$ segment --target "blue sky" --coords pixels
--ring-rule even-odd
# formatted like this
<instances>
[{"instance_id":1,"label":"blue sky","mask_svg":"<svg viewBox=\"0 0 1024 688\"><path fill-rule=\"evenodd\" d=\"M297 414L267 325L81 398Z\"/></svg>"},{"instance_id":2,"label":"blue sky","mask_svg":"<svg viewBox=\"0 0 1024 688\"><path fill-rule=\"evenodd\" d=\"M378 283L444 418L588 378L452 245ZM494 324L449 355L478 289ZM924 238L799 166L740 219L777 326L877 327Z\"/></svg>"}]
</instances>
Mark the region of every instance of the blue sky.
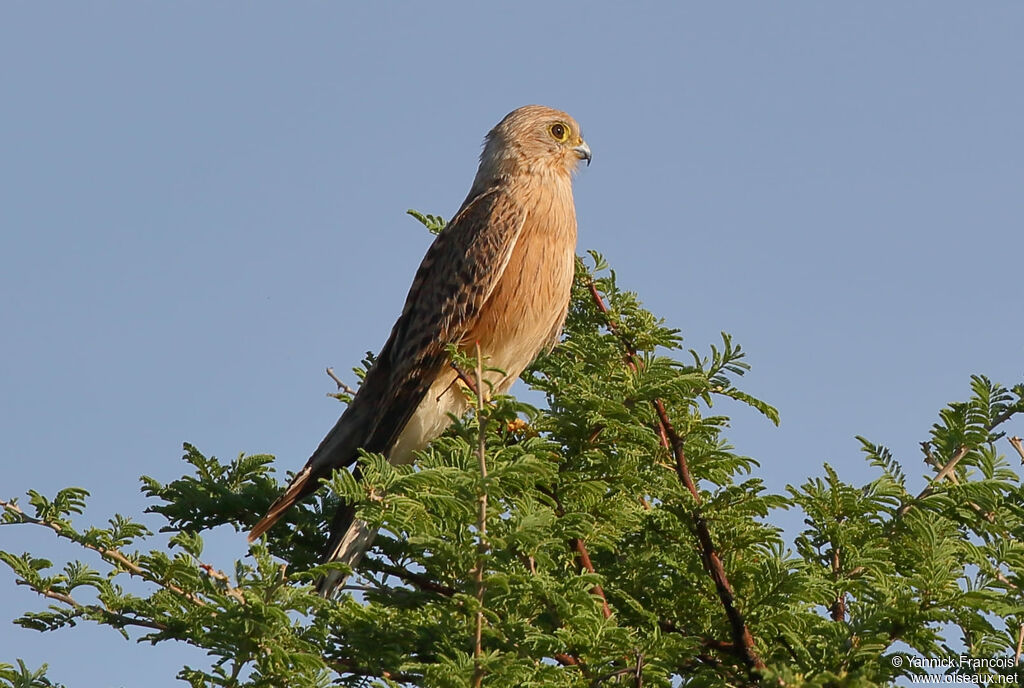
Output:
<instances>
[{"instance_id":1,"label":"blue sky","mask_svg":"<svg viewBox=\"0 0 1024 688\"><path fill-rule=\"evenodd\" d=\"M648 307L682 330L686 345L703 351L725 329L750 353L745 388L778 406L782 427L737 407L729 435L739 450L759 459L767 484L777 492L832 463L850 480L869 479L854 435L889 445L915 476L923 469L918 449L941 405L967 396L969 374L982 373L1009 384L1021 381L1024 344L1020 283L1024 238L1024 4L918 2L891 3L517 4L307 4L5 3L0 7L0 489L4 497L78 484L93 492L88 522L143 510L137 476L177 477L183 440L225 459L243 452L276 454L281 472L299 467L339 413L324 366L345 373L385 339L429 239L405 209L450 216L470 187L483 134L511 109L532 102L565 109L580 121L595 158L575 182L581 249L599 250ZM43 603L0 572L0 661L50 662L52 678L74 686L171 685L181 663L204 664L203 654L189 648L139 646L88 627L41 636L6 621ZM0 548L72 557L46 533L4 528ZM207 552L221 566L244 552L241 535L222 534Z\"/></svg>"}]
</instances>

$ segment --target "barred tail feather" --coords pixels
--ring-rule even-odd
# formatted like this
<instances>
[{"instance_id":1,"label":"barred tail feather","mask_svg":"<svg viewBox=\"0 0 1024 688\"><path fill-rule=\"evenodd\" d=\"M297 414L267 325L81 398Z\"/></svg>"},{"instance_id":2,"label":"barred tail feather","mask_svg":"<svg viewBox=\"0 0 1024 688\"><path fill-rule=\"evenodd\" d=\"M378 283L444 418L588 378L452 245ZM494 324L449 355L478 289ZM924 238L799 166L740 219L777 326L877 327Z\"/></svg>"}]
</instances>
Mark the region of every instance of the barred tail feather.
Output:
<instances>
[{"instance_id":1,"label":"barred tail feather","mask_svg":"<svg viewBox=\"0 0 1024 688\"><path fill-rule=\"evenodd\" d=\"M284 494L274 501L263 518L254 525L248 536L248 541L252 543L269 530L294 503L314 490L317 484L309 485L312 473L311 467L308 463L295 477L289 485Z\"/></svg>"},{"instance_id":2,"label":"barred tail feather","mask_svg":"<svg viewBox=\"0 0 1024 688\"><path fill-rule=\"evenodd\" d=\"M343 562L353 569L357 566L377 535L378 529L372 527L362 520L355 517L355 509L349 505L341 506L332 523L331 536L321 563ZM347 579L349 575L339 571L332 571L318 581L317 588L319 594L324 597L330 597Z\"/></svg>"}]
</instances>

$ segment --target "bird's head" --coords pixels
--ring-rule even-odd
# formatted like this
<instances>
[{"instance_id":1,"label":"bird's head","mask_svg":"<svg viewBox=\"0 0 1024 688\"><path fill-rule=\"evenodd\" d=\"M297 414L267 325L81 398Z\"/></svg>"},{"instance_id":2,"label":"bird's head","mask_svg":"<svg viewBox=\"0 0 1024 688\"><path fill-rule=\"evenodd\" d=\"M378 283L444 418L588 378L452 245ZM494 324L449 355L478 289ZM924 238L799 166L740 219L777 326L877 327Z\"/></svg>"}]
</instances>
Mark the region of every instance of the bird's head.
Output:
<instances>
[{"instance_id":1,"label":"bird's head","mask_svg":"<svg viewBox=\"0 0 1024 688\"><path fill-rule=\"evenodd\" d=\"M565 112L538 105L528 105L512 111L488 133L484 144L478 178L537 173L570 177L583 159L590 165L591 152L581 133L578 123Z\"/></svg>"}]
</instances>

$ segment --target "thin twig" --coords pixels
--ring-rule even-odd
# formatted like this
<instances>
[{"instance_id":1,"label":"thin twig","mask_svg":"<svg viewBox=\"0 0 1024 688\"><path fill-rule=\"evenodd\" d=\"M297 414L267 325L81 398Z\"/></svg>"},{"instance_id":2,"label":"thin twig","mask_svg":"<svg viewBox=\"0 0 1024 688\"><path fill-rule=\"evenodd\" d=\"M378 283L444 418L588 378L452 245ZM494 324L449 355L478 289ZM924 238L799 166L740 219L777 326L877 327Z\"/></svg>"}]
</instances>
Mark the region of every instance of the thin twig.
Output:
<instances>
[{"instance_id":1,"label":"thin twig","mask_svg":"<svg viewBox=\"0 0 1024 688\"><path fill-rule=\"evenodd\" d=\"M637 671L635 666L628 666L622 668L616 669L594 678L591 683L591 686L595 687L605 685L615 679L623 677L632 674L636 675Z\"/></svg>"},{"instance_id":2,"label":"thin twig","mask_svg":"<svg viewBox=\"0 0 1024 688\"><path fill-rule=\"evenodd\" d=\"M675 459L675 469L680 480L692 495L698 507L702 504L702 499L689 470L683 440L675 430L669 419L664 405L661 399L655 399L652 403L657 413L659 420L659 435L663 447L672 451Z\"/></svg>"},{"instance_id":3,"label":"thin twig","mask_svg":"<svg viewBox=\"0 0 1024 688\"><path fill-rule=\"evenodd\" d=\"M904 516L913 506L914 502L922 499L933 493L933 485L948 477L953 484L958 484L954 471L956 466L970 450L967 446L962 446L952 458L940 469L938 473L914 500L903 505L897 512L897 516ZM1020 411L1019 402L1007 408L986 426L986 430L990 432ZM921 446L927 461L938 468L938 460L931 454L931 442L922 442ZM1010 437L1009 440L1021 458L1022 464L1024 464L1024 448L1020 437ZM991 522L995 519L994 514L983 512L979 506L973 503L969 505L978 513Z\"/></svg>"},{"instance_id":4,"label":"thin twig","mask_svg":"<svg viewBox=\"0 0 1024 688\"><path fill-rule=\"evenodd\" d=\"M156 622L123 615L96 605L88 605L80 603L68 594L57 592L51 589L40 589L24 581L17 582L32 588L37 594L60 602L74 609L81 614L93 614L103 616L106 623L115 627L136 626L161 631L167 630L167 626Z\"/></svg>"},{"instance_id":5,"label":"thin twig","mask_svg":"<svg viewBox=\"0 0 1024 688\"><path fill-rule=\"evenodd\" d=\"M242 604L247 604L244 595L241 589L231 585L229 576L221 571L216 569L211 565L199 562L198 566L202 570L211 578L225 584L225 593L229 596L235 599Z\"/></svg>"},{"instance_id":6,"label":"thin twig","mask_svg":"<svg viewBox=\"0 0 1024 688\"><path fill-rule=\"evenodd\" d=\"M706 519L699 513L695 511L692 515L694 526L694 532L700 544L700 551L705 567L712 579L728 620L733 642L731 643L706 639L704 645L738 656L756 680L755 671L765 669L766 665L757 652L753 637L741 612L735 604L735 597L721 558L714 546ZM786 685L783 681L779 680L780 687Z\"/></svg>"},{"instance_id":7,"label":"thin twig","mask_svg":"<svg viewBox=\"0 0 1024 688\"><path fill-rule=\"evenodd\" d=\"M599 310L605 317L605 321L611 333L616 336L626 349L626 353L624 360L627 365L632 371L637 372L636 352L631 343L627 342L618 329L618 325L611 316L610 312L594 281L589 279L588 288L594 302Z\"/></svg>"},{"instance_id":8,"label":"thin twig","mask_svg":"<svg viewBox=\"0 0 1024 688\"><path fill-rule=\"evenodd\" d=\"M933 484L947 477L953 473L959 461L963 459L970 450L965 444L957 452L943 467L936 476L932 479ZM918 497L920 500L930 489L926 487Z\"/></svg>"},{"instance_id":9,"label":"thin twig","mask_svg":"<svg viewBox=\"0 0 1024 688\"><path fill-rule=\"evenodd\" d=\"M591 678L592 674L585 662L576 655L569 652L564 652L560 653L554 653L551 657L564 667L574 667L578 669L583 677L587 679Z\"/></svg>"},{"instance_id":10,"label":"thin twig","mask_svg":"<svg viewBox=\"0 0 1024 688\"><path fill-rule=\"evenodd\" d=\"M941 469L943 464L931 453L931 443L926 441L919 443L925 456L925 461L937 469ZM995 523L995 517L994 513L984 511L979 505L974 502L967 502L968 506L977 514L991 523ZM954 471L945 477L954 485L959 485L960 483Z\"/></svg>"},{"instance_id":11,"label":"thin twig","mask_svg":"<svg viewBox=\"0 0 1024 688\"><path fill-rule=\"evenodd\" d=\"M957 452L939 471L931 481L917 496L914 500L905 504L898 510L897 515L902 516L906 514L913 507L914 503L919 501L933 494L935 485L953 474L958 463L966 456L969 451L968 447L964 444Z\"/></svg>"},{"instance_id":12,"label":"thin twig","mask_svg":"<svg viewBox=\"0 0 1024 688\"><path fill-rule=\"evenodd\" d=\"M994 574L995 579L1001 583L1014 590L1018 590L1018 586L1015 584L1000 571L996 570Z\"/></svg>"},{"instance_id":13,"label":"thin twig","mask_svg":"<svg viewBox=\"0 0 1024 688\"><path fill-rule=\"evenodd\" d=\"M742 614L736 606L733 591L720 556L715 547L705 518L695 509L692 515L694 531L700 545L700 550L705 566L713 581L720 601L725 611L729 624L736 654L743 660L749 670L765 669L765 664L757 654L752 636ZM651 401L659 420L657 430L662 446L673 453L677 476L693 497L698 509L703 501L689 470L683 441L670 421L665 405L659 397ZM622 335L594 281L589 280L588 289L597 308L604 316L609 330L615 335L626 350L626 365L635 372L640 364L635 348Z\"/></svg>"},{"instance_id":14,"label":"thin twig","mask_svg":"<svg viewBox=\"0 0 1024 688\"><path fill-rule=\"evenodd\" d=\"M589 573L597 573L589 556L589 552L583 540L578 538L570 538L569 547L575 552L578 565ZM602 602L602 613L606 619L612 615L602 586L598 584L591 588L590 592L600 598ZM555 501L557 514L560 518L565 515L564 508L557 494L539 486L541 492ZM535 574L535 568L530 571Z\"/></svg>"},{"instance_id":15,"label":"thin twig","mask_svg":"<svg viewBox=\"0 0 1024 688\"><path fill-rule=\"evenodd\" d=\"M570 541L573 548L577 553L577 558L581 566L590 573L596 573L585 544L582 539L575 538ZM602 610L603 616L607 619L611 617L611 611L605 594L602 586L597 584L590 591L602 600Z\"/></svg>"},{"instance_id":16,"label":"thin twig","mask_svg":"<svg viewBox=\"0 0 1024 688\"><path fill-rule=\"evenodd\" d=\"M420 681L422 677L411 673L396 672L380 669L373 669L357 665L354 661L346 658L338 658L327 661L338 673L363 677L382 678L397 683L407 683L411 684Z\"/></svg>"},{"instance_id":17,"label":"thin twig","mask_svg":"<svg viewBox=\"0 0 1024 688\"><path fill-rule=\"evenodd\" d=\"M1011 405L995 418L987 428L990 432L1020 411L1020 399L1015 404Z\"/></svg>"},{"instance_id":18,"label":"thin twig","mask_svg":"<svg viewBox=\"0 0 1024 688\"><path fill-rule=\"evenodd\" d=\"M486 453L486 420L483 395L476 392L483 389L482 355L479 343L476 343L475 390L477 404L476 411L478 425L478 438L477 455L481 481L481 488L478 494L478 515L477 526L478 532L477 561L474 576L476 589L477 609L475 623L473 687L480 688L484 673L481 663L482 645L484 590L483 574L485 565L484 558L488 548L486 536L488 497L486 489L487 470Z\"/></svg>"},{"instance_id":19,"label":"thin twig","mask_svg":"<svg viewBox=\"0 0 1024 688\"><path fill-rule=\"evenodd\" d=\"M475 381L459 368L457 364L453 361L449 363L451 367L456 373L457 379L463 383L476 397L480 398L482 396L478 392L479 388Z\"/></svg>"},{"instance_id":20,"label":"thin twig","mask_svg":"<svg viewBox=\"0 0 1024 688\"><path fill-rule=\"evenodd\" d=\"M376 560L372 563L373 568L387 575L395 577L405 582L412 584L422 590L439 594L448 597L454 596L457 590L453 587L442 584L435 581L426 575L411 571Z\"/></svg>"},{"instance_id":21,"label":"thin twig","mask_svg":"<svg viewBox=\"0 0 1024 688\"><path fill-rule=\"evenodd\" d=\"M357 392L337 377L332 367L327 367L326 370L327 375L335 382L339 391L354 397Z\"/></svg>"},{"instance_id":22,"label":"thin twig","mask_svg":"<svg viewBox=\"0 0 1024 688\"><path fill-rule=\"evenodd\" d=\"M23 523L35 525L50 529L59 536L64 537L98 553L103 558L109 562L118 564L129 574L161 586L173 592L199 606L206 606L205 602L191 593L185 591L174 584L156 579L122 553L116 549L102 547L71 536L64 532L58 524L29 516L17 504L4 500L0 500L0 507L15 513L21 518Z\"/></svg>"},{"instance_id":23,"label":"thin twig","mask_svg":"<svg viewBox=\"0 0 1024 688\"><path fill-rule=\"evenodd\" d=\"M1015 653L1015 665L1019 665L1024 647L1024 623L1018 628L1018 636L1016 648Z\"/></svg>"}]
</instances>

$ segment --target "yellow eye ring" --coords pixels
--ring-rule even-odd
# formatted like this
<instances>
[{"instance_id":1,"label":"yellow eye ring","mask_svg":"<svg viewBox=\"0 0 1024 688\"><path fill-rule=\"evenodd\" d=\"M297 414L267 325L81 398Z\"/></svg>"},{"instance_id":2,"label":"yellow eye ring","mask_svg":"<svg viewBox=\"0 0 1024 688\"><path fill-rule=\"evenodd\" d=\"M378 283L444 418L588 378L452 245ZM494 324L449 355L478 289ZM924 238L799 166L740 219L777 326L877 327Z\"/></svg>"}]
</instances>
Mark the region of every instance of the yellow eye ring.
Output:
<instances>
[{"instance_id":1,"label":"yellow eye ring","mask_svg":"<svg viewBox=\"0 0 1024 688\"><path fill-rule=\"evenodd\" d=\"M556 122L549 127L549 133L555 140L561 143L566 141L569 136L569 127L561 122Z\"/></svg>"}]
</instances>

